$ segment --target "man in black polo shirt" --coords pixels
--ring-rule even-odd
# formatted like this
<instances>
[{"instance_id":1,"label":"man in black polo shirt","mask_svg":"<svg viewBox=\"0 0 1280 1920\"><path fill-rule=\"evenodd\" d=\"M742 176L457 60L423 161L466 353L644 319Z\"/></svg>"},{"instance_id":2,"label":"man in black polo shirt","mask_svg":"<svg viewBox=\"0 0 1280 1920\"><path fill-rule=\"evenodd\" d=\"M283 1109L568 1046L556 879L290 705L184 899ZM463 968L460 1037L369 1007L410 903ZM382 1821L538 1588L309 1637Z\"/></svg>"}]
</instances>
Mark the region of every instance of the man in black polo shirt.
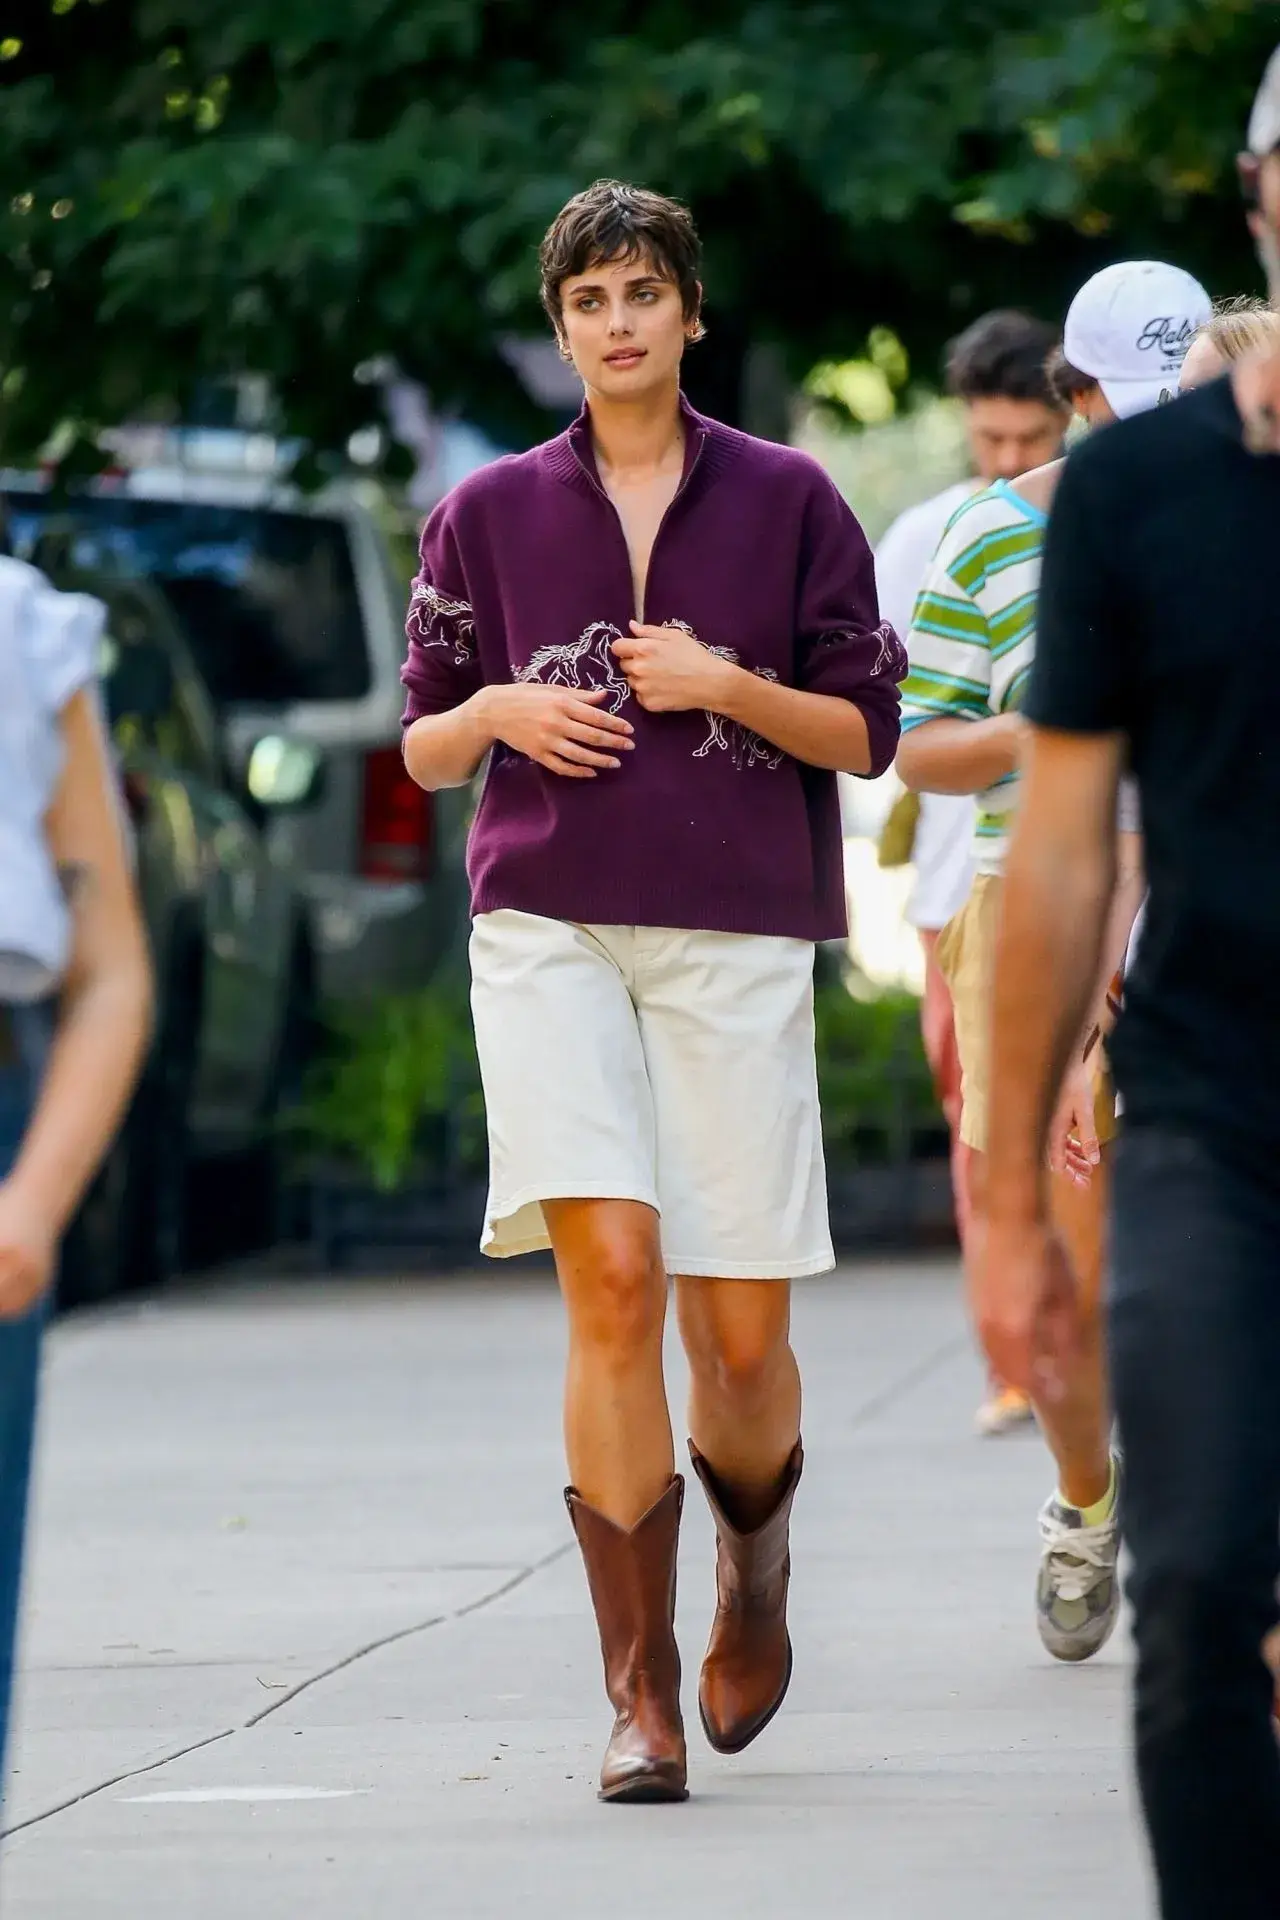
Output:
<instances>
[{"instance_id":1,"label":"man in black polo shirt","mask_svg":"<svg viewBox=\"0 0 1280 1920\"><path fill-rule=\"evenodd\" d=\"M989 1358L1004 1379L1053 1394L1076 1333L1074 1277L1048 1223L1043 1149L1057 1089L1087 1010L1112 882L1116 783L1130 761L1140 790L1150 892L1147 921L1112 1053L1127 1120L1115 1163L1111 1340L1115 1398L1125 1452L1125 1533L1133 1558L1138 1772L1165 1920L1275 1920L1280 1913L1280 1766L1262 1641L1276 1625L1280 1540L1280 736L1280 364L1236 367L1231 377L1091 438L1072 455L1056 496L1044 554L1036 663L1023 711L1031 723L1021 820L1009 857L996 983L986 1247L976 1305ZM1280 63L1272 62L1251 125L1250 150L1280 146Z\"/></svg>"}]
</instances>

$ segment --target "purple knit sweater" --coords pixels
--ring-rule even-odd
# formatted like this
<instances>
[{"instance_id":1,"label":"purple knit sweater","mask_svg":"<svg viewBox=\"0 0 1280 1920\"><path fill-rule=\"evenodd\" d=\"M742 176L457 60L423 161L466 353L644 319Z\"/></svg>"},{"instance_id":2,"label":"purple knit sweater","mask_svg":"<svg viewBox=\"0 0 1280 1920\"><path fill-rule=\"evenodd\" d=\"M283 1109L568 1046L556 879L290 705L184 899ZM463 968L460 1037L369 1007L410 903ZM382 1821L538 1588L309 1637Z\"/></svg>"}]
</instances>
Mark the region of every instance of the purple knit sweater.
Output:
<instances>
[{"instance_id":1,"label":"purple knit sweater","mask_svg":"<svg viewBox=\"0 0 1280 1920\"><path fill-rule=\"evenodd\" d=\"M704 712L650 714L638 706L610 649L633 615L633 583L622 524L599 479L585 411L567 432L527 453L498 460L467 478L439 504L425 527L409 612L405 723L455 707L485 684L519 681L609 690L608 710L624 713L635 729L635 749L618 770L584 783L558 776L500 744L493 751L471 834L468 863L475 914L506 907L570 921L784 935L813 940L839 937L847 927L836 776L800 763L733 722ZM867 720L873 775L887 768L896 749L905 651L878 613L871 554L860 527L819 465L798 451L755 439L700 416L683 402L686 430L684 478L654 540L642 616L651 623L680 623L757 674L855 702Z\"/></svg>"}]
</instances>

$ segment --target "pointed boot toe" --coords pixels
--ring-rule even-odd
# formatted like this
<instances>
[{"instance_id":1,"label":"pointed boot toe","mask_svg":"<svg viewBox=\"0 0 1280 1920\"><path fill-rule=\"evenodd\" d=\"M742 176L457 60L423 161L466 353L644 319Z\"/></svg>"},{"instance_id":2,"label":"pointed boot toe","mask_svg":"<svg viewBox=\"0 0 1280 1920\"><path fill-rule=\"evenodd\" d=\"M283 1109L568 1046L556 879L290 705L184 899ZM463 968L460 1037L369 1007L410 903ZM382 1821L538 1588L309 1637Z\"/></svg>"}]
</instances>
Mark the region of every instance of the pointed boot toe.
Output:
<instances>
[{"instance_id":1,"label":"pointed boot toe","mask_svg":"<svg viewBox=\"0 0 1280 1920\"><path fill-rule=\"evenodd\" d=\"M741 1752L764 1730L783 1704L791 1679L794 1655L785 1617L790 1573L789 1518L803 1466L803 1450L798 1444L787 1464L775 1505L763 1522L747 1533L735 1528L726 1511L724 1495L709 1465L691 1444L690 1455L711 1507L717 1530L717 1609L698 1687L700 1719L710 1746L726 1756Z\"/></svg>"}]
</instances>

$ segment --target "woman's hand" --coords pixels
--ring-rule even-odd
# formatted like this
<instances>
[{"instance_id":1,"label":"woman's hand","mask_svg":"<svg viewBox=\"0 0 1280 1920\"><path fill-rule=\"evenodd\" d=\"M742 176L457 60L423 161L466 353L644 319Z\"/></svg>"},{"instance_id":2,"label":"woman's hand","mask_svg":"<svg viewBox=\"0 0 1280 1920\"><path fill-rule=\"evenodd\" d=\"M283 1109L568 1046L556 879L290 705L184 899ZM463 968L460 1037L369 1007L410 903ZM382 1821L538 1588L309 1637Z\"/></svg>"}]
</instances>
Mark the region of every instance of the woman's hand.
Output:
<instances>
[{"instance_id":1,"label":"woman's hand","mask_svg":"<svg viewBox=\"0 0 1280 1920\"><path fill-rule=\"evenodd\" d=\"M652 712L674 712L702 709L714 712L723 711L728 688L741 670L730 661L720 658L683 627L657 625L631 620L631 638L619 637L612 648L641 707Z\"/></svg>"},{"instance_id":2,"label":"woman's hand","mask_svg":"<svg viewBox=\"0 0 1280 1920\"><path fill-rule=\"evenodd\" d=\"M31 1309L51 1285L55 1271L56 1241L47 1221L11 1179L0 1183L0 1320L15 1320Z\"/></svg>"},{"instance_id":3,"label":"woman's hand","mask_svg":"<svg viewBox=\"0 0 1280 1920\"><path fill-rule=\"evenodd\" d=\"M1094 1112L1094 1091L1092 1077L1087 1062L1077 1059L1067 1073L1049 1135L1048 1156L1051 1170L1068 1176L1076 1186L1087 1187L1101 1158Z\"/></svg>"},{"instance_id":4,"label":"woman's hand","mask_svg":"<svg viewBox=\"0 0 1280 1920\"><path fill-rule=\"evenodd\" d=\"M621 766L620 754L634 749L632 725L617 715L600 711L600 704L609 697L607 688L582 691L530 683L494 686L486 690L487 724L494 738L551 771L572 779L595 779L598 770L614 770Z\"/></svg>"}]
</instances>

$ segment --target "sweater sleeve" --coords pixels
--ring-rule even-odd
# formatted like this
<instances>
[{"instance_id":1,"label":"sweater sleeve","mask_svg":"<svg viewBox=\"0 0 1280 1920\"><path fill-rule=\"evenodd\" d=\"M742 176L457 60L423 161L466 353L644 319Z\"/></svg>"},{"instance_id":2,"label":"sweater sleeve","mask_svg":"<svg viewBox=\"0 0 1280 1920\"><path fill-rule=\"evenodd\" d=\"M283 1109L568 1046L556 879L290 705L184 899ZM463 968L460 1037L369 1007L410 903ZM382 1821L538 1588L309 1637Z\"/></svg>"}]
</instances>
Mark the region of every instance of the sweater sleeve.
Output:
<instances>
[{"instance_id":1,"label":"sweater sleeve","mask_svg":"<svg viewBox=\"0 0 1280 1920\"><path fill-rule=\"evenodd\" d=\"M407 727L423 716L445 712L457 707L479 690L484 680L477 649L473 608L469 600L448 500L440 503L426 523L420 543L420 567L412 586L406 625L407 657L400 676L407 692L402 724Z\"/></svg>"},{"instance_id":2,"label":"sweater sleeve","mask_svg":"<svg viewBox=\"0 0 1280 1920\"><path fill-rule=\"evenodd\" d=\"M808 691L845 698L858 707L867 725L871 762L867 778L880 776L892 762L901 730L899 684L908 670L905 649L889 624L880 618L872 552L855 517L828 479L821 475L808 504L798 597L797 638L797 685Z\"/></svg>"}]
</instances>

